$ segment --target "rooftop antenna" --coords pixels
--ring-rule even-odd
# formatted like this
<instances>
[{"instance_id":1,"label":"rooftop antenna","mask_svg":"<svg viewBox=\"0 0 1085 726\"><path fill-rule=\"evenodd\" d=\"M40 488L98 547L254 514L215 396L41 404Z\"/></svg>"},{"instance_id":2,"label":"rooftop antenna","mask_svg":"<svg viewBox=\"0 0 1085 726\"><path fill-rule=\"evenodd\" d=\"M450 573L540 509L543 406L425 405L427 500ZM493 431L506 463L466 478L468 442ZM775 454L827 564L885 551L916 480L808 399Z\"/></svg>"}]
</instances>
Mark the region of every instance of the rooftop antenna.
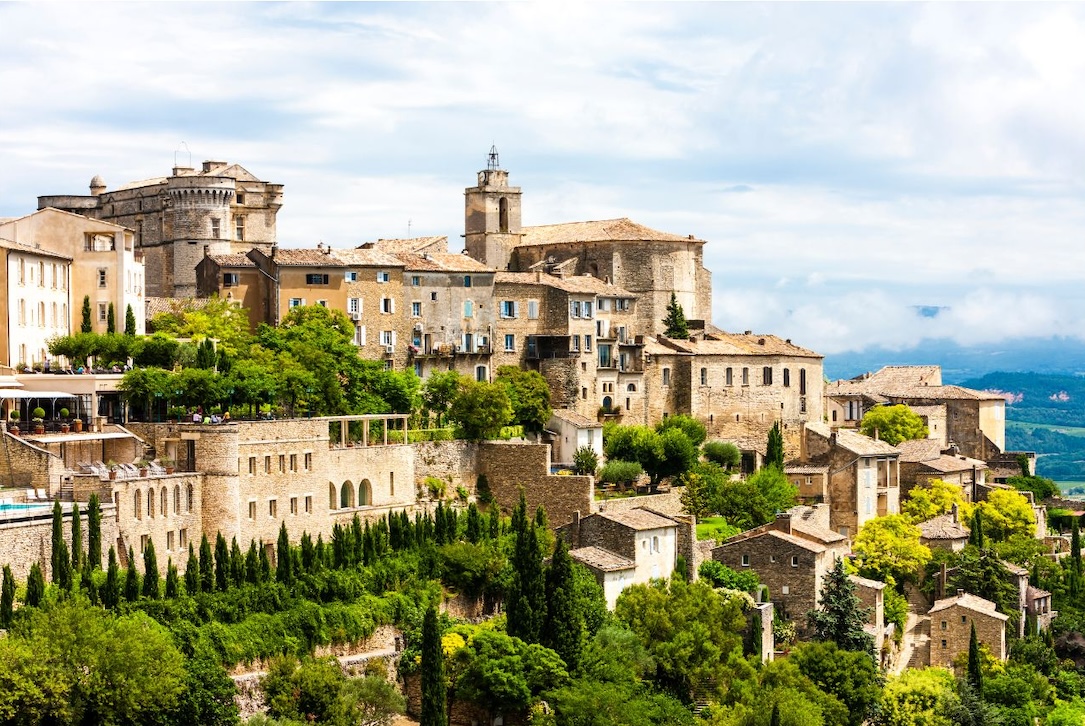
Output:
<instances>
[{"instance_id":1,"label":"rooftop antenna","mask_svg":"<svg viewBox=\"0 0 1085 726\"><path fill-rule=\"evenodd\" d=\"M412 220L408 218L407 229L407 233L408 231L407 238L410 239L411 237L411 228Z\"/></svg>"},{"instance_id":2,"label":"rooftop antenna","mask_svg":"<svg viewBox=\"0 0 1085 726\"><path fill-rule=\"evenodd\" d=\"M500 167L499 160L499 156L495 145L492 145L488 155L488 164L487 168L490 170L498 170Z\"/></svg>"},{"instance_id":3,"label":"rooftop antenna","mask_svg":"<svg viewBox=\"0 0 1085 726\"><path fill-rule=\"evenodd\" d=\"M174 153L174 167L178 167L177 160L177 156L180 151L181 147L183 147L188 156L188 168L192 168L192 157L191 152L186 142L181 141L178 147Z\"/></svg>"}]
</instances>

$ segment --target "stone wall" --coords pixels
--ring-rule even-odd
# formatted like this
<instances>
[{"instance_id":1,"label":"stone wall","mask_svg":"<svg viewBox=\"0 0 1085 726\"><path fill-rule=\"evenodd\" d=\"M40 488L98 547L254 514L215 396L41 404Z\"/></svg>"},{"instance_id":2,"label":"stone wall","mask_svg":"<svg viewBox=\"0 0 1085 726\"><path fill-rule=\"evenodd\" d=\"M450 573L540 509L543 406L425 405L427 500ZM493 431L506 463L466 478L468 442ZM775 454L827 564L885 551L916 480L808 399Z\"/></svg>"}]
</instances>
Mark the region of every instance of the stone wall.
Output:
<instances>
[{"instance_id":1,"label":"stone wall","mask_svg":"<svg viewBox=\"0 0 1085 726\"><path fill-rule=\"evenodd\" d=\"M51 580L52 536L52 509L43 507L40 515L0 521L0 551L3 555L3 564L11 565L13 576L20 581L25 581L35 561L41 566L46 580ZM105 557L110 543L116 540L117 527L114 507L105 501L102 506L102 517L101 528L103 552L103 568L106 564ZM64 538L71 547L71 512L65 512L63 519ZM86 510L81 508L82 538L84 552L87 545L88 529Z\"/></svg>"},{"instance_id":2,"label":"stone wall","mask_svg":"<svg viewBox=\"0 0 1085 726\"><path fill-rule=\"evenodd\" d=\"M982 613L954 604L947 608L930 615L930 665L952 667L953 662L959 655L968 653L971 634L971 625L975 624L977 638L980 643L988 646L993 656L1000 660L1005 660L1007 656L1006 649L1005 621L998 617Z\"/></svg>"},{"instance_id":3,"label":"stone wall","mask_svg":"<svg viewBox=\"0 0 1085 726\"><path fill-rule=\"evenodd\" d=\"M785 618L794 620L801 628L806 612L814 608L820 591L823 574L826 570L825 554L814 554L810 549L768 534L743 540L727 542L712 550L712 558L739 572L753 570L768 589L772 600ZM792 557L798 557L797 566L792 566ZM743 565L743 555L748 557L747 564Z\"/></svg>"},{"instance_id":4,"label":"stone wall","mask_svg":"<svg viewBox=\"0 0 1085 726\"><path fill-rule=\"evenodd\" d=\"M478 460L478 472L486 476L493 497L504 513L509 513L518 504L521 486L525 493L528 509L533 512L540 505L545 507L551 528L570 522L575 512L590 512L594 502L594 478L589 476L550 475L550 446L543 444L500 442L486 442L479 445Z\"/></svg>"},{"instance_id":5,"label":"stone wall","mask_svg":"<svg viewBox=\"0 0 1085 726\"><path fill-rule=\"evenodd\" d=\"M459 485L465 487L471 495L476 494L478 450L478 444L461 440L425 442L413 444L415 473L414 482L416 487L423 488L426 477L434 477L448 483L448 492L454 492Z\"/></svg>"},{"instance_id":6,"label":"stone wall","mask_svg":"<svg viewBox=\"0 0 1085 726\"><path fill-rule=\"evenodd\" d=\"M684 515L685 511L681 503L681 497L684 487L675 487L671 491L659 494L630 497L618 497L595 502L594 511L623 512L639 508L645 508L667 516Z\"/></svg>"},{"instance_id":7,"label":"stone wall","mask_svg":"<svg viewBox=\"0 0 1085 726\"><path fill-rule=\"evenodd\" d=\"M55 495L59 489L61 475L64 470L62 461L45 450L4 430L0 439L0 479L5 487L29 489L31 488L44 490L50 497Z\"/></svg>"}]
</instances>

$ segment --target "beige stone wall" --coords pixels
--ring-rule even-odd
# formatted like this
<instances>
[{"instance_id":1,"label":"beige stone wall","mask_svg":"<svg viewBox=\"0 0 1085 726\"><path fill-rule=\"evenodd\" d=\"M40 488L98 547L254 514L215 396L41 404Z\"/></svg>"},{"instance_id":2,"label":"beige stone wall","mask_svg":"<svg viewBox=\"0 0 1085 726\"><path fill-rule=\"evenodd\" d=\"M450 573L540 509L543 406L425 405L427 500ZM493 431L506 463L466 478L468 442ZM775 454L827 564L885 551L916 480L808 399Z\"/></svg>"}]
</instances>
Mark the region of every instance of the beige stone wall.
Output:
<instances>
[{"instance_id":1,"label":"beige stone wall","mask_svg":"<svg viewBox=\"0 0 1085 726\"><path fill-rule=\"evenodd\" d=\"M32 518L23 518L16 520L0 520L0 550L3 554L3 564L11 565L13 576L20 581L25 581L35 561L41 566L46 580L51 580L52 536L52 508L44 507L41 514ZM112 505L105 501L102 506L102 520L101 527L103 550L103 568L110 543L116 541L117 529ZM71 515L67 512L63 519L64 540L71 546ZM81 513L82 540L84 552L87 545L88 529L85 507Z\"/></svg>"},{"instance_id":2,"label":"beige stone wall","mask_svg":"<svg viewBox=\"0 0 1085 726\"><path fill-rule=\"evenodd\" d=\"M727 542L712 550L712 558L737 571L753 570L769 589L771 599L784 618L794 620L801 629L805 620L805 614L816 606L825 572L832 564L826 552L818 554L790 542L771 536L760 536L734 542ZM797 567L792 565L792 557L798 557ZM743 555L748 556L747 565L743 565Z\"/></svg>"},{"instance_id":3,"label":"beige stone wall","mask_svg":"<svg viewBox=\"0 0 1085 726\"><path fill-rule=\"evenodd\" d=\"M404 286L403 268L390 266L380 267L359 266L348 268L357 272L357 281L346 283L346 290L342 310L350 315L347 305L347 298L359 298L360 318L354 325L364 327L364 344L359 346L359 354L366 359L383 361L392 360L395 369L402 369L407 361L407 348L410 343L411 315L410 294ZM381 331L394 331L395 343L392 356L388 356L381 342ZM394 301L391 312L383 312L385 299ZM379 281L378 276L387 272L388 282Z\"/></svg>"},{"instance_id":4,"label":"beige stone wall","mask_svg":"<svg viewBox=\"0 0 1085 726\"><path fill-rule=\"evenodd\" d=\"M201 475L189 473L130 479L119 479L108 482L110 491L104 500L113 502L112 522L116 532L113 538L108 540L103 536L103 550L107 553L110 546L127 550L130 546L142 566L141 554L147 542L153 541L159 570L165 574L170 558L182 573L187 565L187 546L190 541L197 549L203 532L202 505L203 484ZM213 542L215 531L207 534Z\"/></svg>"},{"instance_id":5,"label":"beige stone wall","mask_svg":"<svg viewBox=\"0 0 1085 726\"><path fill-rule=\"evenodd\" d=\"M65 470L62 460L43 449L5 430L0 437L0 479L5 487L43 490L52 498L59 490L61 476Z\"/></svg>"},{"instance_id":6,"label":"beige stone wall","mask_svg":"<svg viewBox=\"0 0 1085 726\"><path fill-rule=\"evenodd\" d=\"M421 490L427 477L433 477L447 482L447 492L453 492L460 486L465 487L472 496L476 494L478 453L479 445L474 443L461 440L452 441L413 443L414 459L414 485Z\"/></svg>"},{"instance_id":7,"label":"beige stone wall","mask_svg":"<svg viewBox=\"0 0 1085 726\"><path fill-rule=\"evenodd\" d=\"M978 642L987 646L995 657L1003 661L1007 658L1005 624L1004 620L953 604L944 610L931 614L930 666L952 667L953 662L960 654L968 654L971 630L971 624L975 624Z\"/></svg>"},{"instance_id":8,"label":"beige stone wall","mask_svg":"<svg viewBox=\"0 0 1085 726\"><path fill-rule=\"evenodd\" d=\"M557 527L572 520L574 512L589 512L593 504L594 480L591 476L562 476L549 474L550 456L550 445L504 442L486 442L479 445L479 473L485 474L495 500L505 514L509 513L518 504L521 486L524 490L528 507L532 512L540 505L545 507L551 528Z\"/></svg>"}]
</instances>

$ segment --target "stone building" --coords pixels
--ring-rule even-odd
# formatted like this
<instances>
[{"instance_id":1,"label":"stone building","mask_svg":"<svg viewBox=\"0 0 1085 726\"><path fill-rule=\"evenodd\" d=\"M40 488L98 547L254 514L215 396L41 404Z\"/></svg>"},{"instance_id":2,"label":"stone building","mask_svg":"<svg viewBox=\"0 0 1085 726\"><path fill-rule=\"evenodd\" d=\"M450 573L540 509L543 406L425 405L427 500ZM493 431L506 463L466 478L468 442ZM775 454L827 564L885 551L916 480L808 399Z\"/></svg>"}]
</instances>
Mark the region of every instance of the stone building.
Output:
<instances>
[{"instance_id":1,"label":"stone building","mask_svg":"<svg viewBox=\"0 0 1085 726\"><path fill-rule=\"evenodd\" d=\"M731 537L712 550L712 558L737 571L754 570L764 585L768 587L775 605L784 618L794 620L801 628L807 612L817 606L825 576L835 564L836 559L844 557L850 550L847 538L789 512L780 515L772 522Z\"/></svg>"},{"instance_id":2,"label":"stone building","mask_svg":"<svg viewBox=\"0 0 1085 726\"><path fill-rule=\"evenodd\" d=\"M905 495L915 486L922 486L935 479L951 482L960 487L963 498L967 501L974 501L977 487L983 487L986 483L987 462L960 455L956 446L946 447L935 439L901 441L896 447L901 451L900 464L901 492Z\"/></svg>"},{"instance_id":3,"label":"stone building","mask_svg":"<svg viewBox=\"0 0 1085 726\"><path fill-rule=\"evenodd\" d=\"M850 574L849 579L855 587L856 595L859 599L863 609L867 610L867 616L864 630L874 638L874 653L881 653L885 641L886 629L884 614L884 591L886 587L886 583Z\"/></svg>"},{"instance_id":4,"label":"stone building","mask_svg":"<svg viewBox=\"0 0 1085 726\"><path fill-rule=\"evenodd\" d=\"M547 433L552 434L552 450L555 463L571 465L577 450L583 447L594 451L599 461L603 460L603 427L596 419L587 417L568 409L553 409L549 421L546 426Z\"/></svg>"},{"instance_id":5,"label":"stone building","mask_svg":"<svg viewBox=\"0 0 1085 726\"><path fill-rule=\"evenodd\" d=\"M974 623L979 643L987 646L994 657L1003 662L1008 656L1006 641L1006 624L1009 616L997 611L995 603L959 590L955 596L937 600L929 612L931 627L930 652L929 666L952 667L955 659L961 655L968 656L971 628Z\"/></svg>"},{"instance_id":6,"label":"stone building","mask_svg":"<svg viewBox=\"0 0 1085 726\"><path fill-rule=\"evenodd\" d=\"M144 333L145 307L145 271L142 254L135 246L133 233L122 226L55 209L48 208L14 219L0 221L0 237L57 256L57 268L50 262L38 273L36 294L27 296L27 305L39 308L45 303L50 326L77 331L82 321L83 298L90 298L92 331L102 333L107 332L109 308L113 308L116 330L123 333L127 309L131 307L136 323L136 334ZM71 260L66 277L61 276L60 258ZM47 336L42 336L34 352L43 347ZM58 307L55 317L52 308L54 302ZM40 273L46 274L45 286Z\"/></svg>"},{"instance_id":7,"label":"stone building","mask_svg":"<svg viewBox=\"0 0 1085 726\"><path fill-rule=\"evenodd\" d=\"M932 549L943 549L955 552L961 552L967 544L970 533L969 529L959 522L959 515L955 506L952 512L934 517L918 524L921 533L920 538L920 543Z\"/></svg>"},{"instance_id":8,"label":"stone building","mask_svg":"<svg viewBox=\"0 0 1085 726\"><path fill-rule=\"evenodd\" d=\"M135 247L145 254L147 273L147 294L154 296L194 297L196 293L196 266L203 256L205 246L215 255L244 253L255 246L267 252L276 240L276 216L282 205L282 185L263 182L239 165L220 161L205 161L200 169L175 165L170 175L129 183L110 190L100 175L91 179L89 195L48 195L38 197L38 209L52 207L120 225L134 232Z\"/></svg>"}]
</instances>

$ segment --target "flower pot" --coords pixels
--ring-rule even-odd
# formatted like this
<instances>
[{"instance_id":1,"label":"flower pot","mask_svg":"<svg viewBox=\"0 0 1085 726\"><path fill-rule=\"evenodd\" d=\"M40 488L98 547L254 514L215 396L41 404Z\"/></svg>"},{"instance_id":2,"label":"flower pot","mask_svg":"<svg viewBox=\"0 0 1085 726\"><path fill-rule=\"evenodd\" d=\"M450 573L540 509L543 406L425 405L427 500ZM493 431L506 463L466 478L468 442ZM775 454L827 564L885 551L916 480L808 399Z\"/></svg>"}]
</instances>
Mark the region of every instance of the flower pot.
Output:
<instances>
[{"instance_id":1,"label":"flower pot","mask_svg":"<svg viewBox=\"0 0 1085 726\"><path fill-rule=\"evenodd\" d=\"M83 428L83 420L78 418L73 420L72 424L74 432L78 433L82 432Z\"/></svg>"},{"instance_id":2,"label":"flower pot","mask_svg":"<svg viewBox=\"0 0 1085 726\"><path fill-rule=\"evenodd\" d=\"M117 476L117 472L114 470L110 470L109 473L109 479L112 480L116 480Z\"/></svg>"},{"instance_id":3,"label":"flower pot","mask_svg":"<svg viewBox=\"0 0 1085 726\"><path fill-rule=\"evenodd\" d=\"M37 436L45 433L45 428L43 424L36 424L34 428L34 432Z\"/></svg>"},{"instance_id":4,"label":"flower pot","mask_svg":"<svg viewBox=\"0 0 1085 726\"><path fill-rule=\"evenodd\" d=\"M167 474L173 474L175 471L175 467L173 466L166 466L165 469Z\"/></svg>"},{"instance_id":5,"label":"flower pot","mask_svg":"<svg viewBox=\"0 0 1085 726\"><path fill-rule=\"evenodd\" d=\"M67 423L62 423L60 426L61 433L69 433L70 429L70 425Z\"/></svg>"},{"instance_id":6,"label":"flower pot","mask_svg":"<svg viewBox=\"0 0 1085 726\"><path fill-rule=\"evenodd\" d=\"M142 477L147 477L148 473L148 469L146 468L140 468L139 471L139 476Z\"/></svg>"},{"instance_id":7,"label":"flower pot","mask_svg":"<svg viewBox=\"0 0 1085 726\"><path fill-rule=\"evenodd\" d=\"M16 436L20 436L20 428L16 425L11 425L8 430L12 435Z\"/></svg>"}]
</instances>

